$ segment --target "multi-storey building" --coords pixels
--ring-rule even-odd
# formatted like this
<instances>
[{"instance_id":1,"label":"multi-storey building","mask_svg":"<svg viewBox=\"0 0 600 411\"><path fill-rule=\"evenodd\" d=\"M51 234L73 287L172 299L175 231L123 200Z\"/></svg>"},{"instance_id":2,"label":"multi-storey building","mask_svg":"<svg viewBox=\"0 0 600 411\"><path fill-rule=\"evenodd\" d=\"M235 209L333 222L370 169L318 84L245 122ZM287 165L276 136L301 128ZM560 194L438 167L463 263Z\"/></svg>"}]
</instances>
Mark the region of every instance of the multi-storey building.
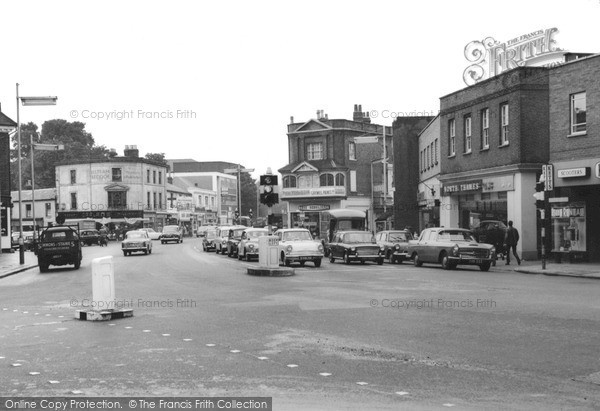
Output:
<instances>
[{"instance_id":1,"label":"multi-storey building","mask_svg":"<svg viewBox=\"0 0 600 411\"><path fill-rule=\"evenodd\" d=\"M440 187L439 176L441 168L440 157L440 121L438 115L422 130L418 137L419 142L418 146L419 152L419 180L417 194L419 217L418 233L428 227L438 227L440 224Z\"/></svg>"},{"instance_id":2,"label":"multi-storey building","mask_svg":"<svg viewBox=\"0 0 600 411\"><path fill-rule=\"evenodd\" d=\"M19 226L20 222L19 215L19 209L23 211L22 220L25 231L33 231L35 217L35 224L38 228L46 226L56 221L57 202L57 190L54 188L48 188L44 189L36 189L33 200L31 190L21 190L22 206L19 208L18 191L11 192L14 205L12 219L12 232L19 231Z\"/></svg>"},{"instance_id":3,"label":"multi-storey building","mask_svg":"<svg viewBox=\"0 0 600 411\"><path fill-rule=\"evenodd\" d=\"M167 193L166 189L167 179L167 166L160 163L139 157L139 152L136 146L126 146L124 157L115 157L105 160L57 165L56 170L59 211L66 219L94 219L102 223L109 223L143 221L146 226L156 228L164 226L169 216L166 210Z\"/></svg>"},{"instance_id":4,"label":"multi-storey building","mask_svg":"<svg viewBox=\"0 0 600 411\"><path fill-rule=\"evenodd\" d=\"M549 204L551 233L550 238L550 246L553 252L568 252L581 254L591 260L600 260L600 180L600 54L569 62L550 70L549 81L550 92L549 96L550 124L549 130L550 146L549 160L553 167L552 177L554 188Z\"/></svg>"},{"instance_id":5,"label":"multi-storey building","mask_svg":"<svg viewBox=\"0 0 600 411\"><path fill-rule=\"evenodd\" d=\"M0 111L0 253L3 250L10 250L11 246L11 229L10 225L11 219L11 210L12 200L11 196L10 149L10 140L9 133L16 129L17 124Z\"/></svg>"},{"instance_id":6,"label":"multi-storey building","mask_svg":"<svg viewBox=\"0 0 600 411\"><path fill-rule=\"evenodd\" d=\"M280 199L288 202L287 226L303 225L318 233L324 233L328 230L321 212L328 209L343 208L356 209L369 212L370 216L381 216L386 209L392 210L393 178L392 166L393 162L392 137L391 127L372 124L367 113L363 113L360 105L354 106L353 120L331 119L320 109L317 113L317 118L300 123L295 123L292 117L287 129L289 157L289 164L278 170L282 177L282 189L280 193ZM382 160L386 151L387 162Z\"/></svg>"},{"instance_id":7,"label":"multi-storey building","mask_svg":"<svg viewBox=\"0 0 600 411\"><path fill-rule=\"evenodd\" d=\"M440 222L442 226L474 228L483 220L512 220L521 234L518 250L526 259L538 257L538 231L535 202L532 196L543 164L548 161L549 151L548 127L549 121L549 69L542 67L519 67L441 98L440 127L440 152L443 157L441 161L440 180L442 184L442 206L440 212Z\"/></svg>"}]
</instances>

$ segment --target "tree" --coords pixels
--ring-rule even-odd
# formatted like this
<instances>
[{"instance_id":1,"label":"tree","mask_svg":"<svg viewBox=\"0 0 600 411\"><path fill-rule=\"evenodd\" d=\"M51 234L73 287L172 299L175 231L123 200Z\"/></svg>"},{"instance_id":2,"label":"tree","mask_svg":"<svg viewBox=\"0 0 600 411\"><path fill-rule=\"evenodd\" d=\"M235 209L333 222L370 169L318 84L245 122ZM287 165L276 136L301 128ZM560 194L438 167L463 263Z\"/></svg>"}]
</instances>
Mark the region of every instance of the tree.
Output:
<instances>
[{"instance_id":1,"label":"tree","mask_svg":"<svg viewBox=\"0 0 600 411\"><path fill-rule=\"evenodd\" d=\"M35 188L48 188L56 186L55 166L62 163L101 160L108 158L108 149L104 146L97 146L91 134L85 130L85 124L80 122L70 122L60 119L46 121L42 126L41 133L38 132L38 127L33 123L28 123L21 126L21 172L23 188L27 188L27 182L31 180L31 157L30 142L33 138L34 144L38 143L49 144L64 144L64 151L35 151L34 155L35 173ZM12 188L18 189L18 163L14 160L11 166ZM17 159L17 134L13 138L13 154L12 158Z\"/></svg>"},{"instance_id":2,"label":"tree","mask_svg":"<svg viewBox=\"0 0 600 411\"><path fill-rule=\"evenodd\" d=\"M165 158L165 153L147 153L145 156L146 159L154 161L162 164L166 166L168 165L167 162Z\"/></svg>"},{"instance_id":3,"label":"tree","mask_svg":"<svg viewBox=\"0 0 600 411\"><path fill-rule=\"evenodd\" d=\"M252 178L250 174L246 172L242 172L240 175L241 205L242 210L240 215L249 216L249 210L252 209L255 217L257 214L257 191L256 180Z\"/></svg>"}]
</instances>

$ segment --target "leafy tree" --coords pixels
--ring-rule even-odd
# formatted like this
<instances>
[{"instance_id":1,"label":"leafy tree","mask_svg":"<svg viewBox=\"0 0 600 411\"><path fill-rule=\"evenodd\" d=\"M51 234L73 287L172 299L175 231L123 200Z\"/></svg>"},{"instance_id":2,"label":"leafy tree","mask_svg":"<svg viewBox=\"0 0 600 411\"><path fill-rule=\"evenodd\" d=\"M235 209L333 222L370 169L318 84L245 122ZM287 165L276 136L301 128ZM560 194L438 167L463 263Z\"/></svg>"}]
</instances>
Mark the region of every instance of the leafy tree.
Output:
<instances>
[{"instance_id":1,"label":"leafy tree","mask_svg":"<svg viewBox=\"0 0 600 411\"><path fill-rule=\"evenodd\" d=\"M155 161L162 164L167 165L167 162L165 158L165 153L147 153L145 156L146 159L150 160Z\"/></svg>"},{"instance_id":2,"label":"leafy tree","mask_svg":"<svg viewBox=\"0 0 600 411\"><path fill-rule=\"evenodd\" d=\"M252 178L250 174L246 172L242 172L240 175L241 205L241 215L248 216L249 214L249 210L252 209L254 217L258 216L257 215L257 191L256 180Z\"/></svg>"},{"instance_id":3,"label":"leafy tree","mask_svg":"<svg viewBox=\"0 0 600 411\"><path fill-rule=\"evenodd\" d=\"M27 182L31 180L31 149L30 143L32 139L34 144L40 143L47 144L64 144L64 150L58 151L35 151L34 155L35 175L35 188L45 188L56 187L55 165L65 163L98 160L108 158L108 149L104 146L97 146L91 134L85 130L85 124L80 122L69 122L62 119L48 120L42 125L41 134L38 130L38 126L33 123L21 124L21 163L23 188L32 188L27 186ZM14 160L11 166L12 187L17 190L18 184L18 163ZM13 137L13 159L17 160L17 136L16 133Z\"/></svg>"}]
</instances>

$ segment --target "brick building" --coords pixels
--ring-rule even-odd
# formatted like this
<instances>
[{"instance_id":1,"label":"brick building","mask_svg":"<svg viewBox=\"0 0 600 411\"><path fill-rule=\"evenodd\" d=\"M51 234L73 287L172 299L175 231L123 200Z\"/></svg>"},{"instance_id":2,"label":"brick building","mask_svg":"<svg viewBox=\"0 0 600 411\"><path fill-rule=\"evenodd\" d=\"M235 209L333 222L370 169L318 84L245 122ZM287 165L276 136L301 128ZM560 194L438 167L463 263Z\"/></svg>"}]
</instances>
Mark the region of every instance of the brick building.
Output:
<instances>
[{"instance_id":1,"label":"brick building","mask_svg":"<svg viewBox=\"0 0 600 411\"><path fill-rule=\"evenodd\" d=\"M440 157L440 123L439 116L436 116L421 132L418 136L419 162L419 180L417 192L417 197L419 216L419 224L414 228L418 228L417 233L428 227L438 227L440 224L440 209L441 201L439 176L441 168Z\"/></svg>"},{"instance_id":2,"label":"brick building","mask_svg":"<svg viewBox=\"0 0 600 411\"><path fill-rule=\"evenodd\" d=\"M578 253L591 260L600 260L600 195L600 54L570 62L550 70L549 81L550 138L549 159L553 167L554 192L550 194L553 202L549 204L550 224L549 246L553 252L563 252Z\"/></svg>"},{"instance_id":3,"label":"brick building","mask_svg":"<svg viewBox=\"0 0 600 411\"><path fill-rule=\"evenodd\" d=\"M293 122L293 117L287 129L289 156L289 164L278 170L282 177L282 189L280 193L280 199L289 203L288 224L290 226L302 225L320 233L325 233L327 229L326 222L322 215L325 210L339 208L350 208L368 212L371 227L377 217L387 220L384 210L392 211L393 171L392 128L374 124L359 104L354 106L353 120L331 119L320 109L317 113L317 118L300 123ZM382 161L384 148L383 137L385 132L387 164ZM380 225L391 224L387 221L381 221Z\"/></svg>"},{"instance_id":4,"label":"brick building","mask_svg":"<svg viewBox=\"0 0 600 411\"><path fill-rule=\"evenodd\" d=\"M10 225L12 200L11 196L10 161L10 140L9 133L16 129L18 124L5 115L0 111L0 250L11 250L11 229Z\"/></svg>"},{"instance_id":5,"label":"brick building","mask_svg":"<svg viewBox=\"0 0 600 411\"><path fill-rule=\"evenodd\" d=\"M440 212L440 225L449 227L475 228L484 220L512 221L521 234L518 250L527 260L538 256L538 231L535 202L532 196L543 164L547 163L549 156L548 126L549 122L549 69L542 67L519 67L441 98L440 127L440 150L442 157L439 180L442 184L442 206Z\"/></svg>"}]
</instances>

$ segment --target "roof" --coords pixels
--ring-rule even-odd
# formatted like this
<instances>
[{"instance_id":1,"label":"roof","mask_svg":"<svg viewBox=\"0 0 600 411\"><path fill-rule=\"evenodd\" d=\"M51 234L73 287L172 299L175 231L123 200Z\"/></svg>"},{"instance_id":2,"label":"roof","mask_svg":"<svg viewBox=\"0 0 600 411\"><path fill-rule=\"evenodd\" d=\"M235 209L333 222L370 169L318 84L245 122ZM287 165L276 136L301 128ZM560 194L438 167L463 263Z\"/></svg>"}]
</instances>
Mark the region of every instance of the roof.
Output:
<instances>
[{"instance_id":1,"label":"roof","mask_svg":"<svg viewBox=\"0 0 600 411\"><path fill-rule=\"evenodd\" d=\"M229 162L220 161L216 161L200 162L193 160L166 160L169 165L171 166L171 170L175 173L194 172L217 172L224 173L224 170L228 168L237 168L238 164ZM244 168L243 166L240 167Z\"/></svg>"},{"instance_id":2,"label":"roof","mask_svg":"<svg viewBox=\"0 0 600 411\"><path fill-rule=\"evenodd\" d=\"M184 194L191 197L193 195L192 194L188 192L188 191L177 186L173 184L167 183L166 184L166 188L167 192L172 192L182 194Z\"/></svg>"},{"instance_id":3,"label":"roof","mask_svg":"<svg viewBox=\"0 0 600 411\"><path fill-rule=\"evenodd\" d=\"M0 126L9 127L17 127L17 123L15 122L3 113L0 110Z\"/></svg>"},{"instance_id":4,"label":"roof","mask_svg":"<svg viewBox=\"0 0 600 411\"><path fill-rule=\"evenodd\" d=\"M365 212L360 210L346 209L331 209L333 210L328 210L328 213L334 218L366 218L366 214Z\"/></svg>"},{"instance_id":5,"label":"roof","mask_svg":"<svg viewBox=\"0 0 600 411\"><path fill-rule=\"evenodd\" d=\"M336 164L333 159L326 159L322 160L309 160L311 161L304 160L292 163L289 164L278 170L281 173L291 172L299 166L304 163L308 164L310 166L314 167L317 171L340 170L347 170L348 167Z\"/></svg>"}]
</instances>

